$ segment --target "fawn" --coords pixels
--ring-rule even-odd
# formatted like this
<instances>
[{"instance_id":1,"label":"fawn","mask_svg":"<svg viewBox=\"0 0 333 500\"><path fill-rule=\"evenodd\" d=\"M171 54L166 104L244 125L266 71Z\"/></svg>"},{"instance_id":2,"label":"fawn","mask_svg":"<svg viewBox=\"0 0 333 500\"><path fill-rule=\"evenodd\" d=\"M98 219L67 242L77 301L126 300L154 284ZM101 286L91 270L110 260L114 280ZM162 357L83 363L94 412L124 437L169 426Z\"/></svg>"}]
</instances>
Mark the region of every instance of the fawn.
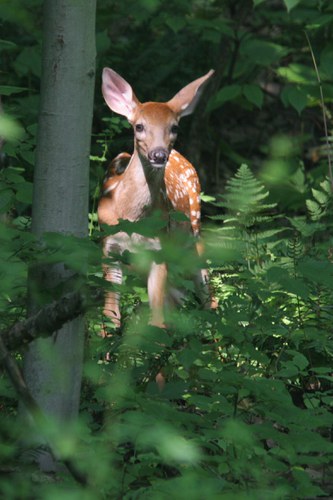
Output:
<instances>
[{"instance_id":1,"label":"fawn","mask_svg":"<svg viewBox=\"0 0 333 500\"><path fill-rule=\"evenodd\" d=\"M110 68L104 68L102 90L105 101L111 110L126 117L133 127L134 133L134 154L122 153L111 162L103 188L103 193L98 205L98 216L100 224L116 225L120 219L138 221L156 209L161 209L163 216L168 217L170 206L188 216L193 236L200 237L200 183L194 167L179 153L172 148L177 137L179 118L192 113L200 97L204 84L215 72L211 69L207 74L193 81L178 92L172 99L165 103L157 102L140 103L134 93L131 86L118 74ZM160 327L164 327L164 316L163 311L166 292L167 268L165 263L152 262L148 277L148 294L151 311L151 324ZM119 232L114 235L105 237L103 243L103 251L106 258L110 252L121 254L126 250L131 250L138 243L143 243L146 248L160 249L160 237L148 238L135 234L130 236L123 232ZM108 291L105 298L104 314L111 319L116 328L120 326L121 318L118 292ZM115 263L111 265L104 264L105 279L115 284L122 284L122 267ZM208 276L206 270L200 270L202 286L205 290L206 300L210 295L208 289ZM197 241L196 245L199 255L203 251L201 242ZM214 299L210 299L210 307L216 307Z\"/></svg>"}]
</instances>

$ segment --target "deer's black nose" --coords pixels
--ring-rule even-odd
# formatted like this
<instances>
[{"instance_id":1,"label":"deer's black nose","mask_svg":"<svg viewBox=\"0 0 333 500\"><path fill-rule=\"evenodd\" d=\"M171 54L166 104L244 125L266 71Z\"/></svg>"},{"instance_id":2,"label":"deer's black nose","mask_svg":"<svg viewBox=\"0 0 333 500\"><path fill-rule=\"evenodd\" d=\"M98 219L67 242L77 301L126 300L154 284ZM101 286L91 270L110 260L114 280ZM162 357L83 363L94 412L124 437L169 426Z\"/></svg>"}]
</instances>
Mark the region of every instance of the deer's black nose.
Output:
<instances>
[{"instance_id":1,"label":"deer's black nose","mask_svg":"<svg viewBox=\"0 0 333 500\"><path fill-rule=\"evenodd\" d=\"M153 149L155 150L150 151L148 155L148 159L154 164L159 165L163 165L167 162L169 154L169 153L166 149L160 148Z\"/></svg>"}]
</instances>

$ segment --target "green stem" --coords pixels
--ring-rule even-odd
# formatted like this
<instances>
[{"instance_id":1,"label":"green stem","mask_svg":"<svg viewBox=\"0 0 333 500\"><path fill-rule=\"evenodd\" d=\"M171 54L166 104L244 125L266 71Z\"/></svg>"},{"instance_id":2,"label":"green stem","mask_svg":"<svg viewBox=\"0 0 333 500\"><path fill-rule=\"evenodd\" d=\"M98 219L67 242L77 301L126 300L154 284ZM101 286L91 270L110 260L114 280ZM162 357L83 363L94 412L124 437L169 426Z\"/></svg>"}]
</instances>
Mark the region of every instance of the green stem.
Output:
<instances>
[{"instance_id":1,"label":"green stem","mask_svg":"<svg viewBox=\"0 0 333 500\"><path fill-rule=\"evenodd\" d=\"M318 82L319 86L321 105L322 107L323 119L325 135L327 151L327 155L329 171L329 176L331 185L331 189L333 192L333 176L331 156L331 147L329 141L328 134L327 119L326 121L325 106L323 92L321 79L312 47L309 37L306 31L304 31L309 47L313 62Z\"/></svg>"}]
</instances>

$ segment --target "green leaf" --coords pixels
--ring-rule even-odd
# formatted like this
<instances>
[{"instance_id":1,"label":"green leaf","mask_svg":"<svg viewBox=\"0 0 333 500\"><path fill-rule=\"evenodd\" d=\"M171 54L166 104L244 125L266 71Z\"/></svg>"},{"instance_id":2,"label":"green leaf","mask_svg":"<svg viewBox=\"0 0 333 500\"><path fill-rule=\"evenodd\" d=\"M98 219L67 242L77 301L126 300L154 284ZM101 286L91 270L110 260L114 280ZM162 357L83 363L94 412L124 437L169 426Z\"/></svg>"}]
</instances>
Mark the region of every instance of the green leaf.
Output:
<instances>
[{"instance_id":1,"label":"green leaf","mask_svg":"<svg viewBox=\"0 0 333 500\"><path fill-rule=\"evenodd\" d=\"M306 357L301 353L295 352L294 361L295 365L302 371L309 365L309 363Z\"/></svg>"},{"instance_id":2,"label":"green leaf","mask_svg":"<svg viewBox=\"0 0 333 500\"><path fill-rule=\"evenodd\" d=\"M284 0L285 5L288 11L288 12L295 7L300 3L300 0Z\"/></svg>"},{"instance_id":3,"label":"green leaf","mask_svg":"<svg viewBox=\"0 0 333 500\"><path fill-rule=\"evenodd\" d=\"M290 103L296 110L299 114L306 108L307 102L307 97L305 93L302 90L295 87L291 87L289 92L288 97Z\"/></svg>"},{"instance_id":4,"label":"green leaf","mask_svg":"<svg viewBox=\"0 0 333 500\"><path fill-rule=\"evenodd\" d=\"M184 222L188 221L188 217L182 212L178 211L170 211L170 219L177 222Z\"/></svg>"},{"instance_id":5,"label":"green leaf","mask_svg":"<svg viewBox=\"0 0 333 500\"><path fill-rule=\"evenodd\" d=\"M0 136L5 138L10 141L15 141L20 138L23 134L23 130L21 126L11 117L5 114L1 114L0 117Z\"/></svg>"},{"instance_id":6,"label":"green leaf","mask_svg":"<svg viewBox=\"0 0 333 500\"><path fill-rule=\"evenodd\" d=\"M310 23L308 19L307 29L312 30L319 29L323 29L324 26L332 22L333 18L333 14L322 14L324 15L319 15L314 17L314 19L311 18Z\"/></svg>"},{"instance_id":7,"label":"green leaf","mask_svg":"<svg viewBox=\"0 0 333 500\"><path fill-rule=\"evenodd\" d=\"M315 201L313 200L307 199L306 201L306 205L312 219L315 221L319 220L322 217L323 213L322 207Z\"/></svg>"},{"instance_id":8,"label":"green leaf","mask_svg":"<svg viewBox=\"0 0 333 500\"><path fill-rule=\"evenodd\" d=\"M31 204L32 202L33 188L33 184L29 182L25 182L21 183L17 186L16 199L22 203Z\"/></svg>"},{"instance_id":9,"label":"green leaf","mask_svg":"<svg viewBox=\"0 0 333 500\"><path fill-rule=\"evenodd\" d=\"M13 191L10 189L5 189L0 192L0 213L2 213L6 212L9 208L11 204L13 197Z\"/></svg>"},{"instance_id":10,"label":"green leaf","mask_svg":"<svg viewBox=\"0 0 333 500\"><path fill-rule=\"evenodd\" d=\"M18 76L25 76L29 74L32 74L39 78L41 72L41 68L40 59L41 61L40 46L38 45L24 47L12 65Z\"/></svg>"},{"instance_id":11,"label":"green leaf","mask_svg":"<svg viewBox=\"0 0 333 500\"><path fill-rule=\"evenodd\" d=\"M243 86L243 93L247 100L258 107L259 108L261 108L263 103L263 97L264 97L263 93L261 89L258 85L248 84Z\"/></svg>"},{"instance_id":12,"label":"green leaf","mask_svg":"<svg viewBox=\"0 0 333 500\"><path fill-rule=\"evenodd\" d=\"M167 222L161 216L160 212L156 211L150 216L135 222L129 221L124 219L120 219L118 225L114 226L102 226L107 234L114 234L120 231L123 231L130 235L130 234L137 233L149 237L154 237L160 230L166 226ZM178 217L178 214L173 216Z\"/></svg>"},{"instance_id":13,"label":"green leaf","mask_svg":"<svg viewBox=\"0 0 333 500\"><path fill-rule=\"evenodd\" d=\"M298 367L291 361L286 361L282 363L282 369L278 371L278 375L281 377L285 377L288 378L297 376L299 372Z\"/></svg>"},{"instance_id":14,"label":"green leaf","mask_svg":"<svg viewBox=\"0 0 333 500\"><path fill-rule=\"evenodd\" d=\"M330 195L331 193L331 184L328 179L325 179L324 181L320 183L321 188L328 194Z\"/></svg>"},{"instance_id":15,"label":"green leaf","mask_svg":"<svg viewBox=\"0 0 333 500\"><path fill-rule=\"evenodd\" d=\"M303 371L309 364L308 359L301 353L297 351L291 349L287 349L286 352L286 353L290 354L293 358L293 363L298 367L300 371Z\"/></svg>"},{"instance_id":16,"label":"green leaf","mask_svg":"<svg viewBox=\"0 0 333 500\"><path fill-rule=\"evenodd\" d=\"M220 204L228 209L228 217L237 214L237 224L252 225L253 223L253 214L257 214L268 208L272 208L273 205L268 206L262 202L270 195L264 186L256 179L247 165L243 164L239 168L234 177L229 180L226 187L226 191L224 197L224 201Z\"/></svg>"},{"instance_id":17,"label":"green leaf","mask_svg":"<svg viewBox=\"0 0 333 500\"><path fill-rule=\"evenodd\" d=\"M315 373L322 375L323 374L327 374L331 373L332 370L330 366L328 367L312 367L311 370Z\"/></svg>"},{"instance_id":18,"label":"green leaf","mask_svg":"<svg viewBox=\"0 0 333 500\"><path fill-rule=\"evenodd\" d=\"M312 84L317 85L316 77L314 69L311 67L300 64L295 63L291 63L289 66L285 67L285 66L281 67L276 70L277 74L288 81L292 83L301 84Z\"/></svg>"},{"instance_id":19,"label":"green leaf","mask_svg":"<svg viewBox=\"0 0 333 500\"><path fill-rule=\"evenodd\" d=\"M324 205L328 202L328 198L327 194L322 191L317 190L313 188L311 190L314 198L319 204Z\"/></svg>"},{"instance_id":20,"label":"green leaf","mask_svg":"<svg viewBox=\"0 0 333 500\"><path fill-rule=\"evenodd\" d=\"M303 164L300 164L296 171L294 173L290 178L291 183L299 193L305 193L307 188L306 183L306 178Z\"/></svg>"},{"instance_id":21,"label":"green leaf","mask_svg":"<svg viewBox=\"0 0 333 500\"><path fill-rule=\"evenodd\" d=\"M204 194L206 193L201 193L200 195L201 201L208 203L209 202L214 202L216 201L216 197L209 195Z\"/></svg>"},{"instance_id":22,"label":"green leaf","mask_svg":"<svg viewBox=\"0 0 333 500\"><path fill-rule=\"evenodd\" d=\"M310 294L310 290L307 286L302 280L288 277L280 280L280 284L283 286L284 290L290 293L300 297L304 299L304 300L308 298Z\"/></svg>"},{"instance_id":23,"label":"green leaf","mask_svg":"<svg viewBox=\"0 0 333 500\"><path fill-rule=\"evenodd\" d=\"M0 95L3 95L8 96L14 94L23 92L29 90L29 89L25 87L9 86L5 85L1 85L0 88Z\"/></svg>"},{"instance_id":24,"label":"green leaf","mask_svg":"<svg viewBox=\"0 0 333 500\"><path fill-rule=\"evenodd\" d=\"M190 349L186 348L188 349L183 349L178 355L179 362L181 363L186 370L188 370L197 358L198 356L197 352L193 351L193 349Z\"/></svg>"},{"instance_id":25,"label":"green leaf","mask_svg":"<svg viewBox=\"0 0 333 500\"><path fill-rule=\"evenodd\" d=\"M251 448L254 444L254 436L250 426L248 426L243 422L239 420L234 419L230 419L225 421L224 427L221 431L221 435L229 442L236 446Z\"/></svg>"},{"instance_id":26,"label":"green leaf","mask_svg":"<svg viewBox=\"0 0 333 500\"><path fill-rule=\"evenodd\" d=\"M175 33L177 33L186 26L186 20L187 19L182 16L166 16L165 21L166 25Z\"/></svg>"},{"instance_id":27,"label":"green leaf","mask_svg":"<svg viewBox=\"0 0 333 500\"><path fill-rule=\"evenodd\" d=\"M330 262L322 262L314 259L308 258L301 261L298 266L299 271L310 281L327 287L331 290L333 287L333 264Z\"/></svg>"},{"instance_id":28,"label":"green leaf","mask_svg":"<svg viewBox=\"0 0 333 500\"><path fill-rule=\"evenodd\" d=\"M284 46L275 43L260 39L247 39L241 46L240 51L242 55L246 58L248 58L252 61L261 66L268 66L279 61L283 57L289 53L290 49Z\"/></svg>"},{"instance_id":29,"label":"green leaf","mask_svg":"<svg viewBox=\"0 0 333 500\"><path fill-rule=\"evenodd\" d=\"M207 108L208 112L218 108L224 104L226 102L231 101L238 97L241 93L241 89L242 90L240 85L234 84L235 85L230 85L223 88L209 101Z\"/></svg>"},{"instance_id":30,"label":"green leaf","mask_svg":"<svg viewBox=\"0 0 333 500\"><path fill-rule=\"evenodd\" d=\"M286 104L290 104L300 114L307 105L307 95L299 88L292 86L288 86L283 89L281 96L282 101Z\"/></svg>"},{"instance_id":31,"label":"green leaf","mask_svg":"<svg viewBox=\"0 0 333 500\"><path fill-rule=\"evenodd\" d=\"M291 217L293 218L289 217L287 218L291 224L296 230L300 232L302 236L307 237L309 237L313 235L316 231L321 231L326 229L326 225L319 223L308 223L305 218L297 217L299 218Z\"/></svg>"},{"instance_id":32,"label":"green leaf","mask_svg":"<svg viewBox=\"0 0 333 500\"><path fill-rule=\"evenodd\" d=\"M333 55L333 45L329 45L325 47L321 53L320 57L320 61L319 72L322 77L324 77L332 79L333 75L332 61Z\"/></svg>"},{"instance_id":33,"label":"green leaf","mask_svg":"<svg viewBox=\"0 0 333 500\"><path fill-rule=\"evenodd\" d=\"M7 50L9 50L17 47L17 44L14 43L10 41L6 40L0 40L0 51Z\"/></svg>"}]
</instances>

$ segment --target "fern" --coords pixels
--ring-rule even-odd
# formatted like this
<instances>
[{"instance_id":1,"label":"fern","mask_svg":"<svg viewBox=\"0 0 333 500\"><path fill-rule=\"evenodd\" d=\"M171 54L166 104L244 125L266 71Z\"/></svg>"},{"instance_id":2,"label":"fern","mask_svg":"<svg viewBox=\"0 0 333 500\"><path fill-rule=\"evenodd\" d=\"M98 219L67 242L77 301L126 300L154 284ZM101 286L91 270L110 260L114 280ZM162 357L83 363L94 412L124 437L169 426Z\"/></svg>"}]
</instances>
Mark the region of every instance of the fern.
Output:
<instances>
[{"instance_id":1,"label":"fern","mask_svg":"<svg viewBox=\"0 0 333 500\"><path fill-rule=\"evenodd\" d=\"M318 221L322 219L329 212L332 207L332 194L330 184L327 178L320 184L321 190L312 188L313 199L307 199L306 204L310 217L312 221Z\"/></svg>"},{"instance_id":2,"label":"fern","mask_svg":"<svg viewBox=\"0 0 333 500\"><path fill-rule=\"evenodd\" d=\"M247 165L242 164L235 175L227 184L225 193L221 201L215 205L222 207L226 212L217 217L225 223L220 231L221 239L221 246L225 248L226 243L230 246L232 241L236 249L241 251L249 269L253 272L258 273L266 261L271 259L271 249L276 245L279 240L278 235L285 231L286 227L272 227L272 223L280 217L271 212L275 209L276 204L267 203L269 193L263 184L257 180Z\"/></svg>"},{"instance_id":3,"label":"fern","mask_svg":"<svg viewBox=\"0 0 333 500\"><path fill-rule=\"evenodd\" d=\"M302 241L299 234L295 232L294 237L288 240L288 245L287 254L290 259L295 263L304 255L304 247L302 243Z\"/></svg>"},{"instance_id":4,"label":"fern","mask_svg":"<svg viewBox=\"0 0 333 500\"><path fill-rule=\"evenodd\" d=\"M226 193L222 202L221 206L225 208L231 216L236 216L237 218L238 224L243 225L246 227L250 226L256 221L258 221L259 214L271 209L275 208L276 204L267 204L263 202L269 195L269 193L264 186L256 179L247 165L243 164L240 167L234 177L228 183L226 187Z\"/></svg>"}]
</instances>

